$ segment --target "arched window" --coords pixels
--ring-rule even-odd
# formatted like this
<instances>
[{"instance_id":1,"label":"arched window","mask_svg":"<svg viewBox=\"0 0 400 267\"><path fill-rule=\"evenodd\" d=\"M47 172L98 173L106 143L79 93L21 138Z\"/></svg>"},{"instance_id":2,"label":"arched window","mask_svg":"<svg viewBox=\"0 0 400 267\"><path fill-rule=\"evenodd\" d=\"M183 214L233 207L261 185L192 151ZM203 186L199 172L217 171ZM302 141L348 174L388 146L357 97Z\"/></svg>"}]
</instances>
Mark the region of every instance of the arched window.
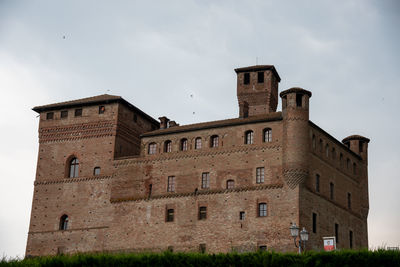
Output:
<instances>
[{"instance_id":1,"label":"arched window","mask_svg":"<svg viewBox=\"0 0 400 267\"><path fill-rule=\"evenodd\" d=\"M253 139L254 135L253 131L249 130L250 131L246 131L245 134L245 144L253 144Z\"/></svg>"},{"instance_id":2,"label":"arched window","mask_svg":"<svg viewBox=\"0 0 400 267\"><path fill-rule=\"evenodd\" d=\"M69 176L67 177L73 178L78 177L79 171L79 160L75 157L71 159L69 165Z\"/></svg>"},{"instance_id":3,"label":"arched window","mask_svg":"<svg viewBox=\"0 0 400 267\"><path fill-rule=\"evenodd\" d=\"M269 128L267 128L263 130L263 142L272 142L272 130Z\"/></svg>"},{"instance_id":4,"label":"arched window","mask_svg":"<svg viewBox=\"0 0 400 267\"><path fill-rule=\"evenodd\" d=\"M218 147L219 143L219 139L218 135L213 135L212 137L211 135L210 143L210 147Z\"/></svg>"},{"instance_id":5,"label":"arched window","mask_svg":"<svg viewBox=\"0 0 400 267\"><path fill-rule=\"evenodd\" d=\"M325 149L325 154L328 159L329 156L329 146L330 145L326 144Z\"/></svg>"},{"instance_id":6,"label":"arched window","mask_svg":"<svg viewBox=\"0 0 400 267\"><path fill-rule=\"evenodd\" d=\"M172 142L169 140L168 140L164 142L164 152L165 152L167 153L172 151Z\"/></svg>"},{"instance_id":7,"label":"arched window","mask_svg":"<svg viewBox=\"0 0 400 267\"><path fill-rule=\"evenodd\" d=\"M316 148L316 138L314 134L312 137L312 147L314 151Z\"/></svg>"},{"instance_id":8,"label":"arched window","mask_svg":"<svg viewBox=\"0 0 400 267\"><path fill-rule=\"evenodd\" d=\"M195 149L201 149L202 145L202 141L201 137L197 137L195 140Z\"/></svg>"},{"instance_id":9,"label":"arched window","mask_svg":"<svg viewBox=\"0 0 400 267\"><path fill-rule=\"evenodd\" d=\"M186 138L182 138L184 139L181 139L180 146L180 150L183 151L187 151L188 149L188 140Z\"/></svg>"},{"instance_id":10,"label":"arched window","mask_svg":"<svg viewBox=\"0 0 400 267\"><path fill-rule=\"evenodd\" d=\"M234 180L230 180L232 179L228 180L227 179L227 183L226 188L229 189L233 189L234 187Z\"/></svg>"},{"instance_id":11,"label":"arched window","mask_svg":"<svg viewBox=\"0 0 400 267\"><path fill-rule=\"evenodd\" d=\"M149 155L156 154L157 148L157 147L156 143L152 142L154 143L150 143L148 147L148 153Z\"/></svg>"},{"instance_id":12,"label":"arched window","mask_svg":"<svg viewBox=\"0 0 400 267\"><path fill-rule=\"evenodd\" d=\"M68 228L68 216L64 214L65 215L62 215L60 219L59 230L67 230Z\"/></svg>"},{"instance_id":13,"label":"arched window","mask_svg":"<svg viewBox=\"0 0 400 267\"><path fill-rule=\"evenodd\" d=\"M267 215L267 204L265 203L259 203L258 208L258 213L259 217L266 217Z\"/></svg>"}]
</instances>

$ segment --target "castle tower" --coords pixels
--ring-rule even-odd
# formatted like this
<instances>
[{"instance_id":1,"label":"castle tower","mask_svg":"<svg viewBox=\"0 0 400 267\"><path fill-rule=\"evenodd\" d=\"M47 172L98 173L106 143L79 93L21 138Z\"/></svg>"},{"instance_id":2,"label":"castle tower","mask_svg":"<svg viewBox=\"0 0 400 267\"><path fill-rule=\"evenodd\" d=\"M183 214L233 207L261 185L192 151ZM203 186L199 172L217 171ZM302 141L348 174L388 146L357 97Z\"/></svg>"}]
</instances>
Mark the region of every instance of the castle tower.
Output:
<instances>
[{"instance_id":1,"label":"castle tower","mask_svg":"<svg viewBox=\"0 0 400 267\"><path fill-rule=\"evenodd\" d=\"M289 187L293 189L298 185L303 183L308 175L309 137L309 99L312 94L308 91L301 88L292 88L279 93L282 100L283 126L283 172L284 178Z\"/></svg>"},{"instance_id":2,"label":"castle tower","mask_svg":"<svg viewBox=\"0 0 400 267\"><path fill-rule=\"evenodd\" d=\"M234 69L237 74L237 93L239 105L239 117L245 117L268 113L272 112L276 112L278 101L278 84L281 80L274 66L272 65L255 65L257 66L252 66Z\"/></svg>"}]
</instances>

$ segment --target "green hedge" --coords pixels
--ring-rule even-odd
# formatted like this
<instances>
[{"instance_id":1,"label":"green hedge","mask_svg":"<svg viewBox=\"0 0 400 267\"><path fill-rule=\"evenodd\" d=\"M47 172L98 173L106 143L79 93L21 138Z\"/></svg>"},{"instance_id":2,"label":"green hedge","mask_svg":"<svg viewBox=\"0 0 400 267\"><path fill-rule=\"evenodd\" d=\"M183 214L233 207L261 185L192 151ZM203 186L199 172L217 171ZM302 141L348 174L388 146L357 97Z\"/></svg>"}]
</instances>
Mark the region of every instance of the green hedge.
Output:
<instances>
[{"instance_id":1,"label":"green hedge","mask_svg":"<svg viewBox=\"0 0 400 267\"><path fill-rule=\"evenodd\" d=\"M126 254L85 254L67 255L48 257L38 257L21 260L15 259L7 260L3 258L0 262L0 267L7 266L337 266L341 267L350 266L400 266L400 251L388 251L384 250L372 251L347 251L325 252L308 252L301 255L290 253L263 252L236 254L238 253L218 254L182 253L173 253L167 252L158 254L154 253Z\"/></svg>"}]
</instances>

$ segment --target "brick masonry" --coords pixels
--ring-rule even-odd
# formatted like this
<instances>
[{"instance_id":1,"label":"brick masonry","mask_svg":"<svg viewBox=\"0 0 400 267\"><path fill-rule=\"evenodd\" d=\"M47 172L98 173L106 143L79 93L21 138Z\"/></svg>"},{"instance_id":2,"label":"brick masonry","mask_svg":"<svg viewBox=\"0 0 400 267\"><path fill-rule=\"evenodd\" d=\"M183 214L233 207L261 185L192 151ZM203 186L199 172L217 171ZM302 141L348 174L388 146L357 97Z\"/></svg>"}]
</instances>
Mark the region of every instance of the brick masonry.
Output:
<instances>
[{"instance_id":1,"label":"brick masonry","mask_svg":"<svg viewBox=\"0 0 400 267\"><path fill-rule=\"evenodd\" d=\"M309 108L310 92L300 88L292 88L281 93L283 111L277 112L279 76L272 65L236 69L238 77L238 104L244 103L240 118L181 126L171 123L162 130L155 120L119 97L106 95L33 108L40 114L38 161L26 255L52 255L60 253L111 251L199 251L202 246L207 252L254 251L263 246L276 251L296 251L288 229L293 222L307 229L310 234L307 249L322 250L322 236L335 236L335 224L338 224L338 248L350 248L350 230L353 234L352 248L368 247L367 222L368 210L367 137L351 136L340 142L309 120ZM75 157L79 160L78 177L69 178L70 161ZM257 168L264 168L264 182L256 183ZM63 215L69 216L67 229L60 230L60 220ZM202 188L202 173L209 173L209 188ZM259 216L259 203L266 203L266 216ZM168 179L174 175L174 191L168 193ZM266 129L271 129L273 139L265 141L263 136ZM252 144L245 143L247 131L253 131ZM200 207L206 207L206 219L199 219ZM218 147L212 147L212 136L218 136ZM249 73L250 84L243 85L245 73ZM183 138L187 140L187 151L181 151ZM171 152L165 152L166 141L171 141ZM258 72L263 72L264 82L257 82ZM173 220L167 221L168 210L173 210ZM313 229L313 213L317 214L316 229ZM75 116L75 109L82 109L82 116ZM227 188L227 180L233 180L233 188ZM320 178L318 191L315 182L317 174ZM94 167L100 167L100 174L94 174ZM196 147L196 141L201 138L201 148ZM149 154L150 143L155 154ZM331 182L335 189L330 191ZM100 107L106 110L100 114Z\"/></svg>"}]
</instances>

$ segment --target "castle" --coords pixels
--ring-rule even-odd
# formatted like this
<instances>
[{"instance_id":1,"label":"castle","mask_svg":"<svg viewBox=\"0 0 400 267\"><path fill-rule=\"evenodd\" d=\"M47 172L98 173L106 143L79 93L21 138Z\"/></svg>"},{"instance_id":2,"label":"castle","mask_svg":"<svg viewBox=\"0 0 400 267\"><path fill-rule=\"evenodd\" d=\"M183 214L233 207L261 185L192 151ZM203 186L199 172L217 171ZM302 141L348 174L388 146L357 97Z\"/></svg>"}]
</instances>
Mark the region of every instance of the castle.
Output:
<instances>
[{"instance_id":1,"label":"castle","mask_svg":"<svg viewBox=\"0 0 400 267\"><path fill-rule=\"evenodd\" d=\"M26 253L27 256L52 255L60 253L138 251L201 251L209 252L252 251L263 249L286 252L296 250L289 229L291 222L306 228L309 233L306 249L322 250L322 237L336 236L338 249L368 247L367 220L369 205L368 193L367 152L369 139L358 135L353 135L339 141L309 120L309 103L312 93L300 88L291 88L278 94L279 75L273 65L258 65L236 69L239 118L186 125L181 125L162 116L157 121L119 96L102 95L66 102L34 107L33 110L40 114L38 159ZM282 111L276 111L279 97L282 99Z\"/></svg>"}]
</instances>

